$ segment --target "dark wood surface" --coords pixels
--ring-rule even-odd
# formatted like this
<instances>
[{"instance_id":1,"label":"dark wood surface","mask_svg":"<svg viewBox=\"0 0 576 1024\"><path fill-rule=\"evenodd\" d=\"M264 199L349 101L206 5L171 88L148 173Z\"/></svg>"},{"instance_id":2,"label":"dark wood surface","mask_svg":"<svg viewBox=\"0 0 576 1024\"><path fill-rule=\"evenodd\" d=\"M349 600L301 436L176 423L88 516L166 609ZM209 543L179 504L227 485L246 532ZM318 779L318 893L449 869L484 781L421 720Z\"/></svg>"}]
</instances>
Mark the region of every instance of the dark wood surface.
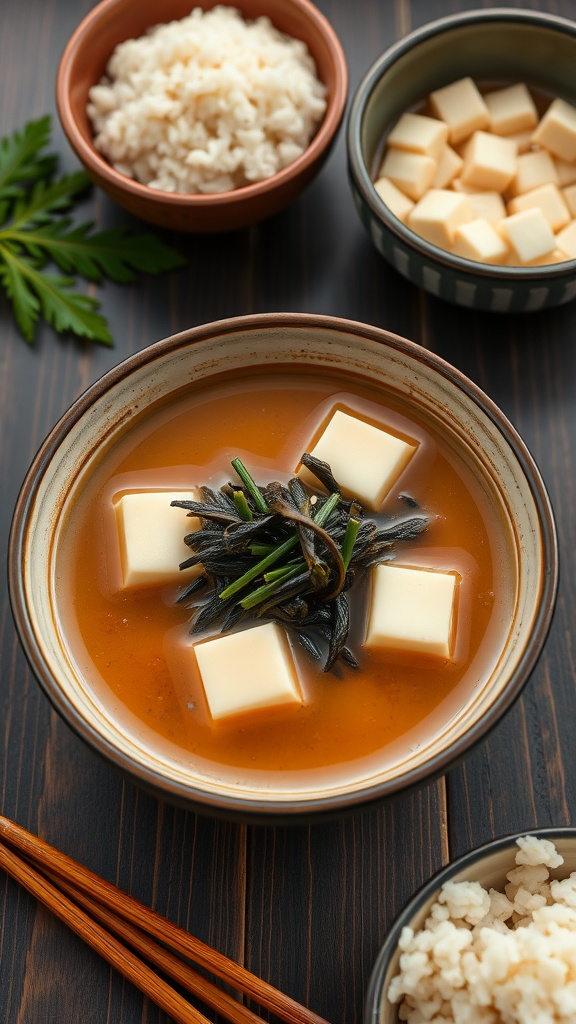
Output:
<instances>
[{"instance_id":1,"label":"dark wood surface","mask_svg":"<svg viewBox=\"0 0 576 1024\"><path fill-rule=\"evenodd\" d=\"M311 826L264 828L216 822L160 803L121 778L78 740L52 710L29 672L17 640L4 585L0 622L0 810L305 1003L334 1024L359 1024L371 966L388 925L415 889L446 861L495 836L544 825L573 823L576 816L575 723L576 601L576 304L523 317L475 315L424 295L394 273L373 249L353 207L348 186L343 133L321 176L291 208L264 224L228 236L172 238L189 262L181 272L123 287L108 284L97 290L116 341L113 349L85 345L42 328L33 347L19 337L7 305L0 299L0 538L4 563L11 513L27 466L43 437L82 390L121 358L170 333L225 316L272 310L325 312L379 325L441 353L491 395L518 428L539 463L556 511L561 553L561 584L555 620L541 659L520 700L488 738L442 779L385 805L342 820ZM0 1015L4 1024L126 1024L163 1022L167 1019L13 883L0 876ZM65 42L91 3L85 0L2 0L0 7L0 135L55 109L53 94L56 65ZM349 66L351 94L371 62L400 35L432 18L491 3L434 0L318 0L343 42ZM99 193L93 193L84 210L99 226L132 222ZM510 3L576 18L576 0ZM53 141L65 171L76 166L55 118Z\"/></svg>"}]
</instances>

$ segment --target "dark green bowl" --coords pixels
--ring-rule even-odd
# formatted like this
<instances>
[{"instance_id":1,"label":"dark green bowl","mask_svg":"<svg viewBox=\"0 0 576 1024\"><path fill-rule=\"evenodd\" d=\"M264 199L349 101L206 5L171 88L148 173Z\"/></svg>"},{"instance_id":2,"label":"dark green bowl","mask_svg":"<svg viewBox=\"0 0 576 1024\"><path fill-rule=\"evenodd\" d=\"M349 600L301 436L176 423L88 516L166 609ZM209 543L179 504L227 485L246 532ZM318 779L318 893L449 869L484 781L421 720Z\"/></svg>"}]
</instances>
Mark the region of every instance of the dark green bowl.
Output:
<instances>
[{"instance_id":1,"label":"dark green bowl","mask_svg":"<svg viewBox=\"0 0 576 1024\"><path fill-rule=\"evenodd\" d=\"M576 23L562 18L526 10L496 8L472 11L438 20L409 34L388 50L373 64L357 88L350 110L347 127L348 168L353 195L360 216L377 250L405 277L436 296L466 307L501 312L528 312L565 303L576 297L576 259L539 267L494 267L453 255L420 238L389 211L374 189L372 178L385 136L402 113L423 101L431 91L468 75L481 82L525 82L534 89L562 97L576 105Z\"/></svg>"}]
</instances>

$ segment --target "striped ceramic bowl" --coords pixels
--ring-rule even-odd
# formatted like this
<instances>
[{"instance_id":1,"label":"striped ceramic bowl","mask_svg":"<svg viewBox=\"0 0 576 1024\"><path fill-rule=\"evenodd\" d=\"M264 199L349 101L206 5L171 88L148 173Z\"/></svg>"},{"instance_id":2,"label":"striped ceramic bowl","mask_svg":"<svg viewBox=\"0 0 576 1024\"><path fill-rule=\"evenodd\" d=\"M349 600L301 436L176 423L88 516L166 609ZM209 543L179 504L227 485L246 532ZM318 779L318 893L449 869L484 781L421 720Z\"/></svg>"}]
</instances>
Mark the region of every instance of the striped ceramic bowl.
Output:
<instances>
[{"instance_id":1,"label":"striped ceramic bowl","mask_svg":"<svg viewBox=\"0 0 576 1024\"><path fill-rule=\"evenodd\" d=\"M491 266L457 256L422 239L391 213L374 189L373 176L385 137L400 115L421 103L431 91L469 75L478 82L511 83L521 81L541 93L565 98L576 105L576 22L529 10L494 8L466 12L426 24L391 47L371 66L355 92L348 119L347 136L349 176L356 207L375 247L403 276L435 296L470 308L501 312L528 312L565 303L576 297L576 260L536 267Z\"/></svg>"}]
</instances>

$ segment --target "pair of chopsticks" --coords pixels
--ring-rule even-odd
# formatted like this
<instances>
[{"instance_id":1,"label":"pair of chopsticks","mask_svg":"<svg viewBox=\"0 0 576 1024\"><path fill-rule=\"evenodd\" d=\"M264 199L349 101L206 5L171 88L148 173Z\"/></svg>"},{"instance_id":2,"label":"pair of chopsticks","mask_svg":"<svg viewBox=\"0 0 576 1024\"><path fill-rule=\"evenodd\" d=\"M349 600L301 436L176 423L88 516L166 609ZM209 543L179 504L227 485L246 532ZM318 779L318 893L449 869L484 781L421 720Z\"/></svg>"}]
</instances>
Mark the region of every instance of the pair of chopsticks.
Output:
<instances>
[{"instance_id":1,"label":"pair of chopsticks","mask_svg":"<svg viewBox=\"0 0 576 1024\"><path fill-rule=\"evenodd\" d=\"M155 912L5 817L0 816L0 868L21 884L123 975L179 1024L209 1024L208 1019L164 979L166 975L232 1024L262 1024L262 1018L182 960L181 955L203 968L288 1024L328 1024L323 1019L274 987Z\"/></svg>"}]
</instances>

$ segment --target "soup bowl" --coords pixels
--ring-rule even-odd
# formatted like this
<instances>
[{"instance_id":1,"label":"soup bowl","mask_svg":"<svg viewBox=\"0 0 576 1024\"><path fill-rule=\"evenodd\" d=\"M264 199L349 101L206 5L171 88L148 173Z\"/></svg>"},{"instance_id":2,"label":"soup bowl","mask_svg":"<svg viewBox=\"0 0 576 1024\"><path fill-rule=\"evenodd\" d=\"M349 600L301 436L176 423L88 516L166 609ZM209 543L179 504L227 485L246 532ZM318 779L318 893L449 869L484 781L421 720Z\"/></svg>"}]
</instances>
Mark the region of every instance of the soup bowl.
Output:
<instances>
[{"instance_id":1,"label":"soup bowl","mask_svg":"<svg viewBox=\"0 0 576 1024\"><path fill-rule=\"evenodd\" d=\"M487 891L493 888L498 892L504 892L508 872L515 867L515 855L518 851L517 840L528 836L553 843L563 862L560 866L550 869L550 878L566 879L576 868L576 829L569 827L551 827L534 829L495 839L469 852L448 864L433 876L410 900L389 931L379 953L370 979L365 1008L364 1024L399 1024L398 1004L389 1000L388 993L392 979L399 974L401 953L399 942L403 928L410 928L415 932L425 927L425 922L444 885L455 882L478 882ZM508 1017L515 1020L521 1017Z\"/></svg>"},{"instance_id":2,"label":"soup bowl","mask_svg":"<svg viewBox=\"0 0 576 1024\"><path fill-rule=\"evenodd\" d=\"M216 6L215 0L199 0L193 5L187 0L165 0L160 6L153 0L102 0L83 19L66 45L59 64L56 83L57 109L62 126L70 144L92 180L118 204L139 218L170 230L199 233L235 230L271 216L296 198L321 169L337 136L346 106L348 81L346 61L340 42L330 23L309 0L241 0L233 5L248 22L266 16L281 33L305 43L315 63L317 74L326 89L326 110L322 120L304 152L272 176L229 191L207 193L180 194L149 187L115 168L95 146L93 130L87 111L90 89L100 82L115 48L126 40L139 38L159 22L166 23L188 16L193 6L207 11Z\"/></svg>"},{"instance_id":3,"label":"soup bowl","mask_svg":"<svg viewBox=\"0 0 576 1024\"><path fill-rule=\"evenodd\" d=\"M9 587L14 617L25 653L45 693L69 725L109 762L158 795L208 813L270 821L309 820L367 805L440 773L479 740L500 718L520 692L539 656L551 621L557 586L557 547L552 510L540 474L525 444L494 403L460 372L416 344L375 327L327 316L287 313L239 317L193 328L157 343L123 361L88 389L70 408L45 440L25 479L14 514L9 551ZM251 769L249 750L242 765L223 765L222 759L161 743L146 724L149 707L139 719L107 691L78 638L78 626L70 612L69 583L62 559L75 509L97 503L90 489L110 457L117 466L137 428L146 431L151 408L168 411L182 393L202 403L223 380L228 397L246 378L259 400L246 401L240 389L233 425L217 429L244 453L248 448L243 420L250 420L255 437L267 437L267 466L276 473L270 451L284 451L279 396L275 394L287 372L302 390L294 406L298 433L300 401L310 424L310 381L336 395L368 387L372 402L397 402L406 417L427 423L448 452L447 461L462 466L474 492L496 518L493 558L496 584L501 564L507 566L502 592L480 595L497 627L497 639L486 648L483 665L472 659L465 689L447 699L423 736L408 729L381 760L379 752L347 749L346 721L333 725L339 752L335 766L301 771L289 756L276 768ZM188 440L182 452L180 440L168 463L187 463ZM346 700L342 680L330 689L331 700ZM295 749L314 746L309 736L306 742L296 732L290 741ZM98 616L116 615L119 630L128 620L103 606ZM164 700L164 684L157 685L150 703ZM99 589L97 568L90 590ZM268 406L267 419L260 419L260 407ZM108 652L109 634L100 645ZM130 660L128 650L116 656Z\"/></svg>"},{"instance_id":4,"label":"soup bowl","mask_svg":"<svg viewBox=\"0 0 576 1024\"><path fill-rule=\"evenodd\" d=\"M559 96L573 105L576 101L576 89L572 68L576 59L576 22L540 12L514 8L492 8L462 12L428 23L405 36L379 57L366 72L352 99L347 125L347 147L350 184L356 208L374 246L398 272L432 295L465 307L496 312L528 312L565 303L576 297L576 259L536 266L500 266L469 259L421 237L389 209L373 186L386 137L403 113L421 107L431 92L470 75L479 85L523 83L547 97Z\"/></svg>"}]
</instances>

